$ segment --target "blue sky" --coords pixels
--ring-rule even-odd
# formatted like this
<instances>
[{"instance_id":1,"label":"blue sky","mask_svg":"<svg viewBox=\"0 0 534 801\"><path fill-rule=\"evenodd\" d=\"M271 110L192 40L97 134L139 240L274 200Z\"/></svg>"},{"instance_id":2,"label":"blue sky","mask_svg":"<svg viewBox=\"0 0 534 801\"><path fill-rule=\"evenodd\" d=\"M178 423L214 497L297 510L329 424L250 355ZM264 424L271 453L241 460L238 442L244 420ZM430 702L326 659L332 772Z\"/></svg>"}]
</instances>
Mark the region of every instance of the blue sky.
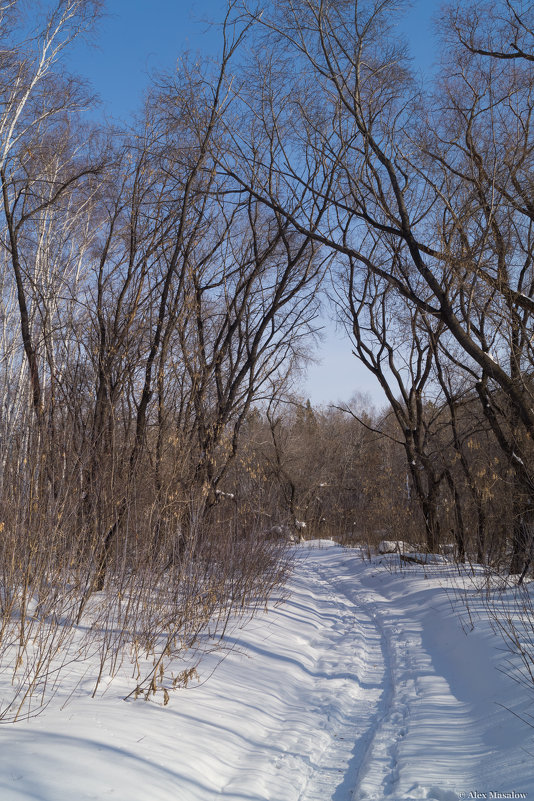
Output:
<instances>
[{"instance_id":1,"label":"blue sky","mask_svg":"<svg viewBox=\"0 0 534 801\"><path fill-rule=\"evenodd\" d=\"M202 21L222 19L226 5L225 0L195 0L186 4L180 0L107 0L105 18L101 21L92 46L79 43L67 61L69 69L85 77L100 97L104 115L126 121L140 106L151 72L171 68L179 55L185 51L216 54L218 46L217 31ZM378 406L383 405L383 396L377 383L352 355L350 343L341 333L337 334L333 323L325 321L325 339L316 355L320 362L308 370L308 378L302 386L302 394L316 404L349 400L356 392L367 393ZM432 17L441 4L441 0L414 0L408 14L399 21L399 27L409 40L416 68L422 71L431 69L437 50L431 27Z\"/></svg>"},{"instance_id":2,"label":"blue sky","mask_svg":"<svg viewBox=\"0 0 534 801\"><path fill-rule=\"evenodd\" d=\"M151 73L163 69L171 69L178 56L185 51L216 53L218 44L217 31L203 20L221 20L226 6L225 0L203 0L187 3L176 0L106 0L104 17L99 23L91 45L78 43L67 59L69 69L88 79L100 97L103 111L119 119L126 119L139 107Z\"/></svg>"},{"instance_id":3,"label":"blue sky","mask_svg":"<svg viewBox=\"0 0 534 801\"><path fill-rule=\"evenodd\" d=\"M202 20L218 21L223 17L226 5L225 0L195 0L186 4L180 0L106 0L106 16L100 22L92 46L78 44L68 59L69 68L87 78L100 96L105 112L125 119L138 107L152 71L171 68L179 54L186 51L216 54L218 46L217 31ZM431 18L441 0L413 0L411 9L403 19L399 19L399 27L408 37L411 42L416 65L423 69L431 65L436 51L430 24Z\"/></svg>"}]
</instances>

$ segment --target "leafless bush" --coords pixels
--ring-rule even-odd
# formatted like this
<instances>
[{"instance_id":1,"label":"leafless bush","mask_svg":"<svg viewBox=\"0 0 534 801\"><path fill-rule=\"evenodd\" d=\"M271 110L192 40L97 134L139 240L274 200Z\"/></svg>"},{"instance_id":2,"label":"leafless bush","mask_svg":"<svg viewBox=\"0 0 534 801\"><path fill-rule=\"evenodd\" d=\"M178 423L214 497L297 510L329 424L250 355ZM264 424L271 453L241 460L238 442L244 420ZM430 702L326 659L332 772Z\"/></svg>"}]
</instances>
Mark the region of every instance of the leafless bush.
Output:
<instances>
[{"instance_id":1,"label":"leafless bush","mask_svg":"<svg viewBox=\"0 0 534 801\"><path fill-rule=\"evenodd\" d=\"M485 604L494 631L499 634L504 644L506 655L500 669L513 680L525 688L531 693L534 693L534 622L533 583L512 586L506 590L496 591L488 594ZM524 712L521 718L534 728L534 717Z\"/></svg>"}]
</instances>

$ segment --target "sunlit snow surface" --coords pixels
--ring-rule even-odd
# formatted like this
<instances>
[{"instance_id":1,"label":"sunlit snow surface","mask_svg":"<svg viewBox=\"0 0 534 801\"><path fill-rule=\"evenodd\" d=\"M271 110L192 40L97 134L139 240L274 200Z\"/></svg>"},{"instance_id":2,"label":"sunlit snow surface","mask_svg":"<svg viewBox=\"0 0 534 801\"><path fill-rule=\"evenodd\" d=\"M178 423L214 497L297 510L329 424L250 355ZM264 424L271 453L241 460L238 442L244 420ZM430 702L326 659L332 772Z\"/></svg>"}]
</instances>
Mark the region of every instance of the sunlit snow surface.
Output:
<instances>
[{"instance_id":1,"label":"sunlit snow surface","mask_svg":"<svg viewBox=\"0 0 534 801\"><path fill-rule=\"evenodd\" d=\"M104 694L92 700L83 693L83 679L69 702L64 705L74 688L66 677L61 691L43 713L31 720L0 728L0 800L77 801L92 799L123 801L261 801L335 801L433 799L439 801L510 793L534 798L534 731L517 717L534 713L534 695L500 670L506 658L502 644L482 614L474 630L466 634L456 615L463 610L453 587L459 578L453 567L442 564L395 569L396 556L364 562L359 551L325 543L297 546L289 599L231 634L227 655L209 680L195 687L174 692L167 707L154 702L121 700L131 685L115 679ZM483 597L467 582L472 617Z\"/></svg>"}]
</instances>

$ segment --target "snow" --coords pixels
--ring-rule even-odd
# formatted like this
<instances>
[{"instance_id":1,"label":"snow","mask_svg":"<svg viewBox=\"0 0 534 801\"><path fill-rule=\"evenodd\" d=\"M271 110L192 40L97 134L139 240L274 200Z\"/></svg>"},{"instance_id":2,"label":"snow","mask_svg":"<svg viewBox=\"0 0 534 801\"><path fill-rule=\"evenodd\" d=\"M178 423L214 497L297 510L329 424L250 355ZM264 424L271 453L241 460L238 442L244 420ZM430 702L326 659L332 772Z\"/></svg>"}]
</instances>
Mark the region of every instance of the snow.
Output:
<instances>
[{"instance_id":1,"label":"snow","mask_svg":"<svg viewBox=\"0 0 534 801\"><path fill-rule=\"evenodd\" d=\"M359 549L345 549L326 541L296 546L294 571L289 583L290 596L230 634L222 661L211 676L217 657L212 653L199 669L200 680L171 694L169 703L121 700L132 686L127 675L109 682L103 694L91 700L82 675L65 676L60 691L40 715L14 725L4 725L0 755L0 798L4 801L83 801L90 799L125 801L360 801L416 801L534 794L534 730L519 719L533 712L534 690L513 681L501 668L509 658L485 611L484 595L468 576L461 579L455 566L444 563L403 567L395 554L365 562Z\"/></svg>"},{"instance_id":2,"label":"snow","mask_svg":"<svg viewBox=\"0 0 534 801\"><path fill-rule=\"evenodd\" d=\"M397 553L402 553L415 550L411 545L402 541L396 541L382 540L378 546L378 551L380 554Z\"/></svg>"},{"instance_id":3,"label":"snow","mask_svg":"<svg viewBox=\"0 0 534 801\"><path fill-rule=\"evenodd\" d=\"M235 497L234 493L223 492L223 491L216 489L215 491L215 495L220 499L228 499L233 500L236 498Z\"/></svg>"}]
</instances>

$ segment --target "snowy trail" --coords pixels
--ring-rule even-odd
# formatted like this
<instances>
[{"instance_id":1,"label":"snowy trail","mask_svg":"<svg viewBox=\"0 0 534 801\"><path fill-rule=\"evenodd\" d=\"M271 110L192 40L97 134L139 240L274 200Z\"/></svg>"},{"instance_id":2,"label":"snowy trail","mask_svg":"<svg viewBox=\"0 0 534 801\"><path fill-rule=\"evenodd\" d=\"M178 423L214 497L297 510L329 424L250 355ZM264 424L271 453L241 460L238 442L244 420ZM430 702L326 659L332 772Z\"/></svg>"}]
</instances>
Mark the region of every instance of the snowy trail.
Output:
<instances>
[{"instance_id":1,"label":"snowy trail","mask_svg":"<svg viewBox=\"0 0 534 801\"><path fill-rule=\"evenodd\" d=\"M372 683L364 678L364 670L379 682L381 694L372 711L356 703L352 712L352 730L349 734L355 745L345 773L345 794L321 795L317 798L391 799L434 798L446 801L459 798L448 786L465 787L477 786L470 765L483 755L482 741L470 716L470 705L458 701L444 677L436 671L431 657L423 646L423 625L410 616L410 609L397 607L377 590L377 580L364 582L368 571L355 583L354 556L341 561L337 553L331 561L326 553L315 567L326 588L335 587L338 599L343 597L345 608L351 609L353 625L364 629L360 650L367 661L359 669L360 686L367 689ZM458 749L458 726L462 727L461 747ZM418 765L415 773L411 765L416 760ZM424 781L414 780L414 775L419 775ZM313 794L308 801L316 801Z\"/></svg>"},{"instance_id":2,"label":"snowy trail","mask_svg":"<svg viewBox=\"0 0 534 801\"><path fill-rule=\"evenodd\" d=\"M125 704L121 699L127 685L115 680L104 696L93 700L80 695L61 708L73 688L66 683L61 695L41 716L17 726L0 728L0 800L83 801L90 799L122 801L368 801L452 801L470 793L534 793L533 733L503 707L525 710L534 697L499 673L499 644L487 624L467 637L453 613L445 585L454 586L453 571L418 567L400 574L362 560L358 552L323 543L323 547L298 547L288 600L231 634L227 656L210 679L196 688L176 692L167 707L141 701Z\"/></svg>"},{"instance_id":3,"label":"snowy trail","mask_svg":"<svg viewBox=\"0 0 534 801\"><path fill-rule=\"evenodd\" d=\"M377 716L369 732L369 740L365 753L352 777L353 798L388 799L434 798L449 801L459 796L447 787L471 787L477 784L471 764L482 757L483 749L481 739L470 715L470 705L462 703L456 698L444 677L437 672L430 654L424 648L422 623L410 616L410 608L398 607L377 591L376 581L355 583L352 560L348 561L348 569L344 572L336 564L328 577L347 599L371 618L380 636L383 671L383 692ZM439 617L430 624L441 629ZM458 726L462 729L461 747L458 736ZM415 775L425 780L414 780Z\"/></svg>"},{"instance_id":4,"label":"snowy trail","mask_svg":"<svg viewBox=\"0 0 534 801\"><path fill-rule=\"evenodd\" d=\"M296 567L292 597L280 613L290 628L270 633L269 641L275 663L280 660L280 653L288 644L305 659L301 661L289 660L296 669L291 676L284 670L277 685L277 694L281 700L282 714L272 721L267 736L278 744L279 752L272 763L267 743L236 768L236 774L223 789L224 798L293 798L297 801L323 801L330 798L351 799L358 762L363 760L381 704L385 674L380 633L371 617L361 608L356 607L345 595L332 591L330 577L321 573L309 553L303 552ZM250 772L255 771L257 780L263 758L267 758L264 769L270 780L263 783L263 795L251 795ZM305 605L297 600L305 597L309 600ZM278 774L272 779L272 766ZM360 743L355 755L354 742Z\"/></svg>"}]
</instances>

